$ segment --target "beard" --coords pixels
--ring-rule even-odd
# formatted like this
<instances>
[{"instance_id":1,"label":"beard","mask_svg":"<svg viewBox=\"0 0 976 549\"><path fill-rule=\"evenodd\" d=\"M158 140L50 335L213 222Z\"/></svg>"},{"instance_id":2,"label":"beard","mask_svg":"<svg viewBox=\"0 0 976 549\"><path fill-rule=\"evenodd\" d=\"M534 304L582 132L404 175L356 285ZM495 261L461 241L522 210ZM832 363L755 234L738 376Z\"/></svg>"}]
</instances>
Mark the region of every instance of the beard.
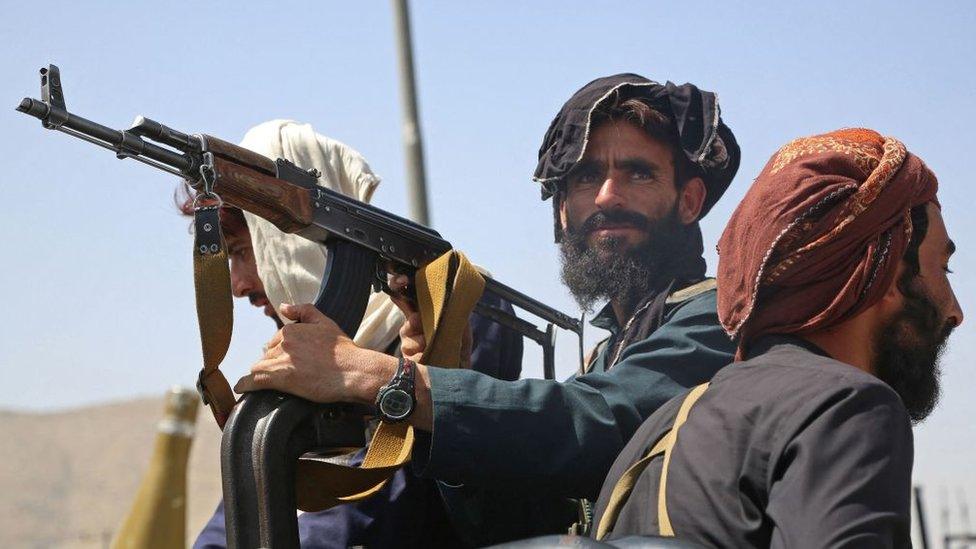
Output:
<instances>
[{"instance_id":1,"label":"beard","mask_svg":"<svg viewBox=\"0 0 976 549\"><path fill-rule=\"evenodd\" d=\"M899 280L899 287L906 299L902 310L898 312L881 327L874 341L875 352L874 370L877 377L891 387L900 397L913 423L918 423L930 414L938 401L940 392L940 375L939 360L946 346L946 341L955 326L945 323L939 309L920 286L915 276Z\"/></svg>"},{"instance_id":2,"label":"beard","mask_svg":"<svg viewBox=\"0 0 976 549\"><path fill-rule=\"evenodd\" d=\"M631 310L667 275L670 251L679 241L685 226L678 221L677 202L668 214L654 221L639 213L623 210L612 210L593 214L579 227L568 226L560 243L562 279L581 308L588 313L592 312L594 303L600 300L615 300L626 310ZM591 233L610 224L628 224L644 232L646 238L631 247L624 238L613 236L599 238L591 245L587 240Z\"/></svg>"},{"instance_id":3,"label":"beard","mask_svg":"<svg viewBox=\"0 0 976 549\"><path fill-rule=\"evenodd\" d=\"M270 306L267 295L262 292L249 292L247 297L252 306L257 306L264 307L264 314L273 320L278 330L284 327L284 323L278 316L274 308ZM271 311L267 311L270 307Z\"/></svg>"}]
</instances>

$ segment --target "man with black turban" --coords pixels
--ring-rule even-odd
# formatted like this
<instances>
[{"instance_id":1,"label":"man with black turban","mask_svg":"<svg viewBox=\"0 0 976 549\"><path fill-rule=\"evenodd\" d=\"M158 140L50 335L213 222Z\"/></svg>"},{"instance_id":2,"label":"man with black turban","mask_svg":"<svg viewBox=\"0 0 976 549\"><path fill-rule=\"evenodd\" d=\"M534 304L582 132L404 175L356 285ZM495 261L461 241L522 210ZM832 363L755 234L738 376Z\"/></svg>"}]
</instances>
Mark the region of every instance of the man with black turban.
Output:
<instances>
[{"instance_id":1,"label":"man with black turban","mask_svg":"<svg viewBox=\"0 0 976 549\"><path fill-rule=\"evenodd\" d=\"M597 539L634 535L669 535L716 547L910 547L910 488L913 453L911 422L922 420L934 407L938 393L938 358L950 333L964 318L948 280L948 260L955 247L948 236L936 197L937 177L898 140L863 129L848 129L791 141L772 157L733 215L721 239L718 278L718 312L727 333L740 337L736 363L720 371L713 379L664 405L637 431L612 468L597 503Z\"/></svg>"},{"instance_id":2,"label":"man with black turban","mask_svg":"<svg viewBox=\"0 0 976 549\"><path fill-rule=\"evenodd\" d=\"M407 420L417 431L411 466L418 474L444 481L443 491L469 543L478 545L537 534L561 532L580 517L564 498L594 498L614 458L644 419L675 394L709 379L731 359L735 347L717 321L714 281L706 279L699 219L714 205L730 183L739 165L739 149L731 132L721 119L716 95L691 85L659 84L630 73L597 79L580 89L561 109L544 138L535 179L543 185L543 199L553 197L556 237L563 255L563 278L582 306L588 309L598 300L610 301L592 322L612 334L589 361L587 372L563 383L546 380L501 381L472 371L416 366L415 407ZM310 306L297 305L285 313L315 327L276 336L264 357L238 385L238 390L278 389L321 402L348 401L373 403L380 388L395 376L397 360L354 347L332 322ZM401 332L405 354L422 352L419 318L412 319Z\"/></svg>"}]
</instances>

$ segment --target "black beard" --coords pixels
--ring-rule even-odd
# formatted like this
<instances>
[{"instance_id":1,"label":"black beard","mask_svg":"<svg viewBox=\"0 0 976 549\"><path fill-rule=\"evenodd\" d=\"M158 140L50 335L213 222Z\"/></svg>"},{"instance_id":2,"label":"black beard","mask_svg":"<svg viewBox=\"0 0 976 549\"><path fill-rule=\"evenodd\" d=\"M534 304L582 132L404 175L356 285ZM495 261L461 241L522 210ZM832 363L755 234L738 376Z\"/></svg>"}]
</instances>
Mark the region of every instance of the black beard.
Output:
<instances>
[{"instance_id":1,"label":"black beard","mask_svg":"<svg viewBox=\"0 0 976 549\"><path fill-rule=\"evenodd\" d=\"M955 326L945 324L938 308L919 286L913 278L899 280L899 287L905 297L904 307L882 326L875 338L874 346L876 351L874 369L876 376L890 386L900 397L913 423L919 423L931 413L939 399L941 374L938 362L945 348L947 339Z\"/></svg>"},{"instance_id":2,"label":"black beard","mask_svg":"<svg viewBox=\"0 0 976 549\"><path fill-rule=\"evenodd\" d=\"M593 214L578 228L570 227L565 231L560 243L562 264L561 277L583 311L592 312L593 304L600 300L615 300L625 310L631 310L666 276L669 251L679 242L683 227L678 219L677 202L669 214L655 221L635 212L620 210L614 210ZM627 223L643 231L648 235L641 243L627 248L626 240L618 237L607 237L597 240L591 248L586 240L590 233L610 223L615 224Z\"/></svg>"}]
</instances>

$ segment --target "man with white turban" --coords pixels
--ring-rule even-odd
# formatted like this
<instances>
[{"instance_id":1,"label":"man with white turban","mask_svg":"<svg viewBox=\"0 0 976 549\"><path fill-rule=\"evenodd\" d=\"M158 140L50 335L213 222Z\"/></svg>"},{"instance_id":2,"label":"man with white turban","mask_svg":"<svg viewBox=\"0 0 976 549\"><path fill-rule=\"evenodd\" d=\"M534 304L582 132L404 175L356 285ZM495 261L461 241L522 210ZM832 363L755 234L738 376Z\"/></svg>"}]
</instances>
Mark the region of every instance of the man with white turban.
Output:
<instances>
[{"instance_id":1,"label":"man with white turban","mask_svg":"<svg viewBox=\"0 0 976 549\"><path fill-rule=\"evenodd\" d=\"M381 492L369 499L314 513L304 513L298 519L302 547L391 546L457 545L458 541L445 515L436 484L400 470ZM226 207L221 209L221 224L226 237L231 264L232 289L236 297L246 297L279 324L288 320L276 310L280 304L314 302L319 292L328 254L325 246L296 235L282 232L269 221L248 212ZM319 184L361 201L368 203L380 181L360 154L344 144L315 132L310 125L287 120L273 120L254 127L246 133L241 146L273 159L284 158L305 169L316 169L321 173ZM521 336L474 314L471 320L474 344L471 361L472 367L491 375L513 380L520 374L522 345ZM353 340L359 346L387 353L399 351L398 331L405 317L385 293L375 293L370 296L362 323ZM224 547L227 543L222 502L195 542L194 548ZM363 450L352 457L350 464L358 465L364 455ZM192 213L192 199L182 205L183 213Z\"/></svg>"}]
</instances>

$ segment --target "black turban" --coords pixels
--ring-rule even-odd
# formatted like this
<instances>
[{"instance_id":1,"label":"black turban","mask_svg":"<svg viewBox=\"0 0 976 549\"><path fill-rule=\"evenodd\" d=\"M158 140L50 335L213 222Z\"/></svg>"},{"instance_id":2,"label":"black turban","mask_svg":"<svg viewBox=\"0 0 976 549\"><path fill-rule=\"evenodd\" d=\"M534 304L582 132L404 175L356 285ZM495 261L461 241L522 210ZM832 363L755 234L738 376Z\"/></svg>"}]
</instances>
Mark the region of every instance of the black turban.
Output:
<instances>
[{"instance_id":1,"label":"black turban","mask_svg":"<svg viewBox=\"0 0 976 549\"><path fill-rule=\"evenodd\" d=\"M590 131L591 113L617 91L621 101L633 98L641 99L653 109L672 118L676 127L681 148L690 163L699 169L707 191L701 215L705 215L724 193L739 167L740 151L731 130L722 122L716 94L700 90L692 84L676 85L670 82L663 85L635 74L626 73L596 79L584 86L569 99L550 125L539 152L539 161L533 179L542 184L542 199L547 199L555 193L557 186L582 158Z\"/></svg>"}]
</instances>

